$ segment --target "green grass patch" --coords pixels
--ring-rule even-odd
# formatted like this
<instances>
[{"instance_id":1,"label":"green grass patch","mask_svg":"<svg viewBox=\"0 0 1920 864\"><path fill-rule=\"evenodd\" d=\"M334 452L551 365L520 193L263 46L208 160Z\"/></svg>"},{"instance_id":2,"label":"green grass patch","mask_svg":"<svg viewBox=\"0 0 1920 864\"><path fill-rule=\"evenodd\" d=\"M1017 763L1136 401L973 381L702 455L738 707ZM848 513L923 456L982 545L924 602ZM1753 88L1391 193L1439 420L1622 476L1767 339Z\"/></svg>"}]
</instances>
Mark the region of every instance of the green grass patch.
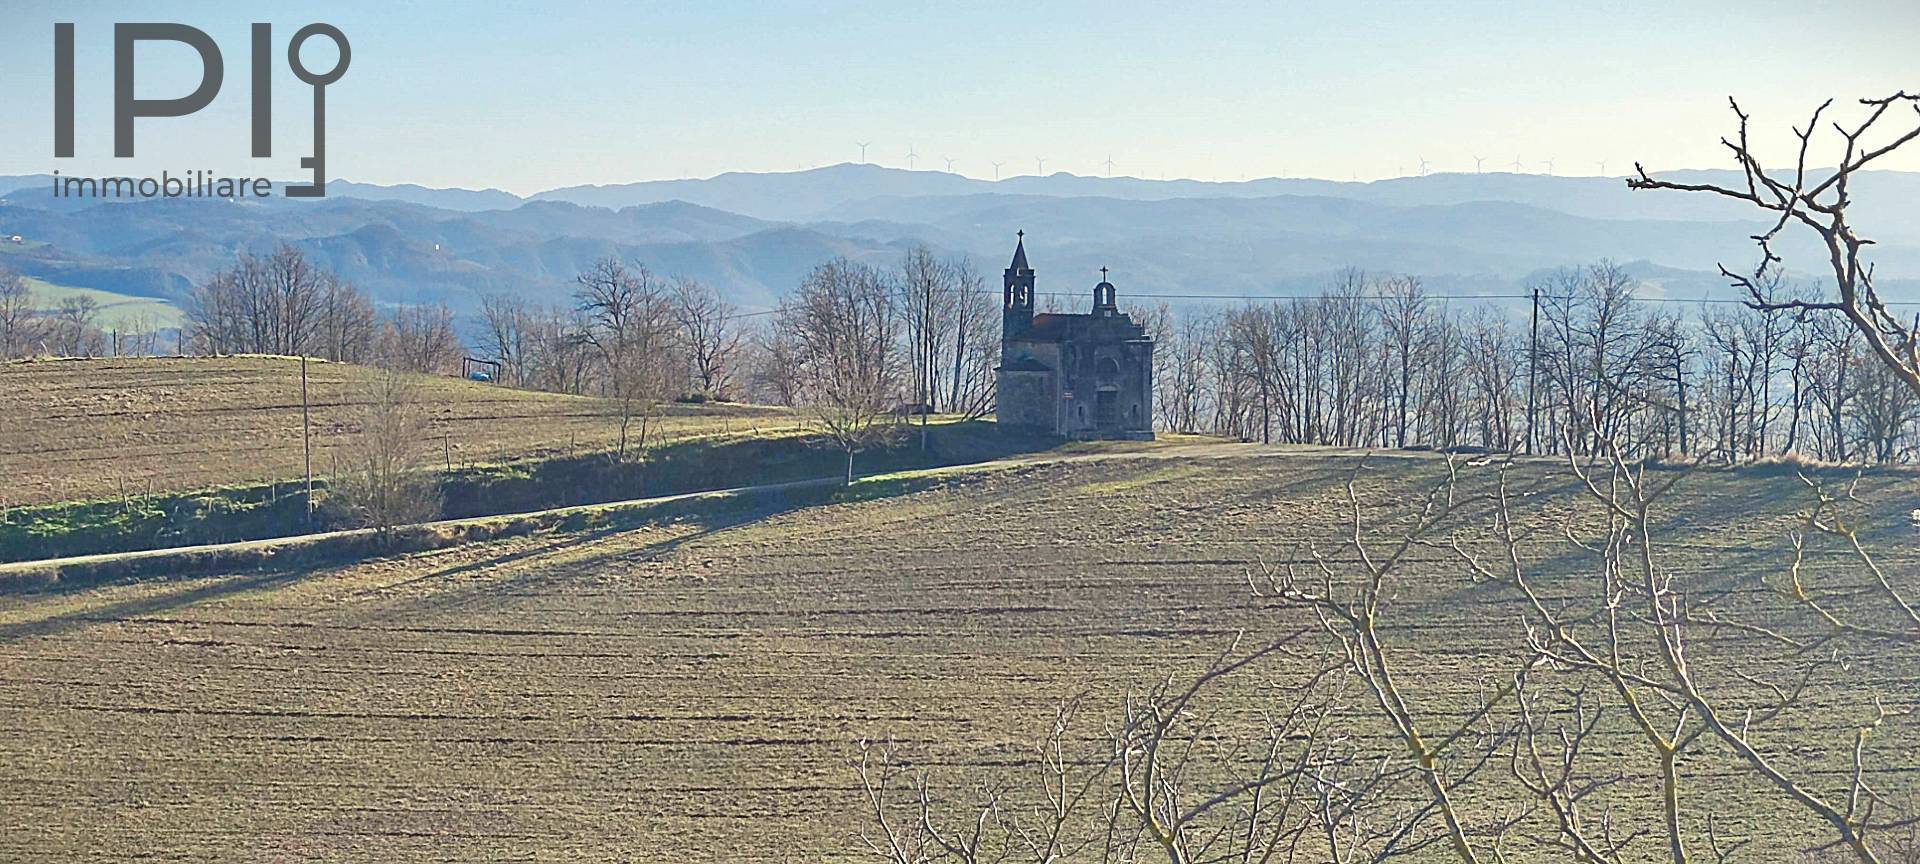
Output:
<instances>
[{"instance_id":1,"label":"green grass patch","mask_svg":"<svg viewBox=\"0 0 1920 864\"><path fill-rule=\"evenodd\" d=\"M439 474L443 519L470 519L733 488L839 477L844 470L845 454L823 438L790 428L679 438L649 448L644 457L616 463L607 452L472 467ZM330 521L323 510L310 522L298 484L284 482L11 508L0 512L0 563L268 539L355 527ZM896 472L976 463L1048 448L1050 439L1000 435L991 422L934 423L922 450L918 429L855 456L856 470L864 477L911 485L925 480L893 477ZM580 530L600 527L597 515L577 515ZM869 481L852 494L893 494ZM324 481L315 482L324 495Z\"/></svg>"},{"instance_id":2,"label":"green grass patch","mask_svg":"<svg viewBox=\"0 0 1920 864\"><path fill-rule=\"evenodd\" d=\"M850 488L827 486L763 489L653 502L631 502L404 527L381 535L367 531L299 538L264 546L218 546L207 549L41 565L0 573L0 593L76 589L123 582L193 578L212 574L252 571L294 573L371 558L418 553L459 545L550 532L577 534L631 530L673 524L691 524L710 529L735 526L806 507L890 497L959 482L957 478L930 475L894 475Z\"/></svg>"},{"instance_id":3,"label":"green grass patch","mask_svg":"<svg viewBox=\"0 0 1920 864\"><path fill-rule=\"evenodd\" d=\"M184 322L184 311L169 301L158 298L130 295L96 289L58 285L33 277L23 277L35 305L43 310L54 310L62 300L73 297L91 297L98 305L97 324L106 329L127 329L142 322L159 329L177 328ZM0 243L0 247L12 246L10 243Z\"/></svg>"},{"instance_id":4,"label":"green grass patch","mask_svg":"<svg viewBox=\"0 0 1920 864\"><path fill-rule=\"evenodd\" d=\"M304 502L299 492L282 483L206 490L176 495L134 495L124 498L10 508L0 512L0 563L229 542L285 536L307 530Z\"/></svg>"}]
</instances>

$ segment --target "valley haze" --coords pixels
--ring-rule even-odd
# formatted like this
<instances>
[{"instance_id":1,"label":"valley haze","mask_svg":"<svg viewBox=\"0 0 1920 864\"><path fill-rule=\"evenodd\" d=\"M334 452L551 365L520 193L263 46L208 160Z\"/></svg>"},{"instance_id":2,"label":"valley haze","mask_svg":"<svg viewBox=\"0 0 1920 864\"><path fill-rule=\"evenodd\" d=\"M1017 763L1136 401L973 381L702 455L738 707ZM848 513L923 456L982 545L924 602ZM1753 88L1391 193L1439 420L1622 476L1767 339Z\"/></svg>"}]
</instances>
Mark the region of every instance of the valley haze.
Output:
<instances>
[{"instance_id":1,"label":"valley haze","mask_svg":"<svg viewBox=\"0 0 1920 864\"><path fill-rule=\"evenodd\" d=\"M1231 183L1054 174L987 181L940 172L842 164L812 170L561 188L523 198L503 191L331 182L327 199L93 201L55 198L46 176L0 177L0 234L18 233L43 245L7 259L21 273L61 284L181 301L194 283L228 264L235 252L289 242L387 303L439 302L469 310L482 292L513 291L542 302L562 301L587 263L609 254L646 264L657 273L706 280L744 309L770 309L815 264L833 256L884 264L915 242L989 263L1001 256L1016 229L1034 236L1044 292L1071 306L1108 266L1128 303L1214 303L1315 292L1346 268L1420 276L1439 295L1513 296L1555 269L1609 259L1628 266L1649 297L1731 299L1717 264L1746 262L1751 236L1766 227L1733 203L1707 197L1631 192L1622 178L1446 173L1360 183L1279 177ZM1873 231L1884 290L1896 301L1920 297L1909 280L1920 258L1920 174L1875 171L1856 180L1857 218ZM1731 171L1675 171L1659 175L1676 180L1727 182ZM1810 243L1785 244L1790 262L1819 261Z\"/></svg>"}]
</instances>

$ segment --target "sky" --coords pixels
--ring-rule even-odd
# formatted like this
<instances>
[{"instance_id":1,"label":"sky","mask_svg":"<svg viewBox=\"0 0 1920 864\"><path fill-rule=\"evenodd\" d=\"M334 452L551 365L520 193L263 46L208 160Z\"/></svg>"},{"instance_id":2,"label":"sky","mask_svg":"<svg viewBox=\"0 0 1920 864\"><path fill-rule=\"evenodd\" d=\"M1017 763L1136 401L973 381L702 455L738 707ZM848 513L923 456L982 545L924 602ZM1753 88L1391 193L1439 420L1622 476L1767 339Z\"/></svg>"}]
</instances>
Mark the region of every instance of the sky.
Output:
<instances>
[{"instance_id":1,"label":"sky","mask_svg":"<svg viewBox=\"0 0 1920 864\"><path fill-rule=\"evenodd\" d=\"M0 174L153 175L199 169L225 176L304 177L297 160L311 154L312 89L294 77L285 60L288 40L306 23L334 24L351 42L350 69L326 91L329 178L532 192L564 186L809 168L861 159L893 167L939 170L987 178L1060 171L1142 177L1234 180L1273 176L1371 180L1429 171L1519 170L1538 174L1620 175L1637 159L1653 170L1731 165L1717 141L1735 127L1726 99L1735 95L1754 119L1756 142L1788 161L1792 127L1831 97L1841 118L1858 116L1857 98L1920 89L1920 9L1907 0L1816 2L1331 2L1189 3L1059 2L848 2L512 3L395 2L78 4L12 0L0 23ZM113 23L168 20L202 28L220 45L227 72L215 103L192 117L138 120L136 158L112 159ZM274 24L274 155L267 160L248 153L250 22ZM53 158L53 23L76 23L77 157ZM200 78L197 56L183 45L148 44L135 54L139 97L184 96ZM321 38L302 51L314 72L334 65L333 49ZM1885 166L1920 171L1920 149Z\"/></svg>"}]
</instances>

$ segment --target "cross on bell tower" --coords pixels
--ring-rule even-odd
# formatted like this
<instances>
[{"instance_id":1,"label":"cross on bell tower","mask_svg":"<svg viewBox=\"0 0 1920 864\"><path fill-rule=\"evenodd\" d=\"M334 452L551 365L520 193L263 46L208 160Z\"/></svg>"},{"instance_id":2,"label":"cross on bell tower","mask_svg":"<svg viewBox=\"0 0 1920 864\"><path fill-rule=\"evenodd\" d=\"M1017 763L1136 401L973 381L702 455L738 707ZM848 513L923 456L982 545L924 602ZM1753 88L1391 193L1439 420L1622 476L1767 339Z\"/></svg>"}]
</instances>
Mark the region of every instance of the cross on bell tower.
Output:
<instances>
[{"instance_id":1,"label":"cross on bell tower","mask_svg":"<svg viewBox=\"0 0 1920 864\"><path fill-rule=\"evenodd\" d=\"M1097 317L1111 317L1118 314L1115 287L1111 282L1107 281L1108 267L1101 267L1102 279L1094 288L1092 314Z\"/></svg>"}]
</instances>

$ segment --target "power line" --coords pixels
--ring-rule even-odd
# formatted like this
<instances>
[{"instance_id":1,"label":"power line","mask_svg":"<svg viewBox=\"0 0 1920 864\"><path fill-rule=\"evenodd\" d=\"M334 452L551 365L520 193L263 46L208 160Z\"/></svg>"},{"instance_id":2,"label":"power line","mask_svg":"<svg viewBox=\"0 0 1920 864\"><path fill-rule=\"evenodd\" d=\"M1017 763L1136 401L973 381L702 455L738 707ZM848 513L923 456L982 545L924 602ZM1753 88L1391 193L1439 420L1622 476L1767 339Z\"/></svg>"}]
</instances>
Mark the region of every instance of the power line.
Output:
<instances>
[{"instance_id":1,"label":"power line","mask_svg":"<svg viewBox=\"0 0 1920 864\"><path fill-rule=\"evenodd\" d=\"M1309 293L1255 295L1182 293L1127 293L1130 298L1254 301L1293 300L1311 300L1334 296L1324 292ZM1532 293L1483 293L1479 294L1438 294L1426 295L1425 300L1436 302L1449 302L1459 300L1531 300ZM1632 301L1650 303L1720 304L1748 304L1748 300L1736 298L1630 297ZM1085 292L1035 292L1039 296L1062 297L1082 297ZM1392 298L1363 293L1350 298L1368 302L1384 301ZM1920 306L1920 301L1884 301L1887 306ZM993 295L1001 292L987 290L976 293ZM1543 299L1567 299L1562 297L1543 295Z\"/></svg>"},{"instance_id":2,"label":"power line","mask_svg":"<svg viewBox=\"0 0 1920 864\"><path fill-rule=\"evenodd\" d=\"M1255 302L1322 299L1334 296L1324 292L1256 295L1192 293L1173 292L1169 293L1128 293L1129 298L1156 300L1193 300ZM1533 293L1428 294L1425 299L1432 302L1447 303L1457 301L1516 300L1533 300ZM1738 298L1630 297L1633 302L1727 305L1747 305L1749 301ZM772 308L750 312L742 312L727 316L727 320L765 316L778 313L780 309ZM1059 298L1082 298L1086 292L1040 291L1035 296ZM1393 299L1377 295L1363 294L1340 298L1371 302L1382 302ZM1882 301L1888 307L1920 307L1920 300L1914 301ZM968 293L992 296L1002 294L1000 290L985 289ZM1569 299L1565 297L1542 295L1542 299Z\"/></svg>"}]
</instances>

